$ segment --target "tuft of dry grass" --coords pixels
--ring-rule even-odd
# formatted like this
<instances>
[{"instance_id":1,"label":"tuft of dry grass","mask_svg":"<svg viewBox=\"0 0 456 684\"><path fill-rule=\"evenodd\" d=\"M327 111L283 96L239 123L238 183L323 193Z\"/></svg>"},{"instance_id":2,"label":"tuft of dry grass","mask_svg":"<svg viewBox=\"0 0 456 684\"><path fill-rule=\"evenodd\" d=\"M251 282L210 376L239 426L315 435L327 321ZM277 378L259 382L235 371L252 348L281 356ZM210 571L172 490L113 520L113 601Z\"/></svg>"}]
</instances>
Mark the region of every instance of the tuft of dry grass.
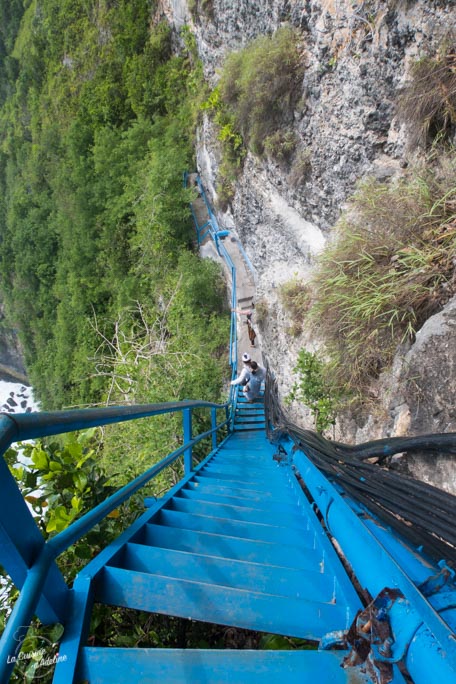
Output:
<instances>
[{"instance_id":1,"label":"tuft of dry grass","mask_svg":"<svg viewBox=\"0 0 456 684\"><path fill-rule=\"evenodd\" d=\"M304 71L303 61L299 45L299 35L291 26L283 26L272 35L259 36L252 43L242 50L229 55L224 65L219 84L221 99L234 118L235 124L250 150L260 156L264 154L266 139L288 124L293 119L293 107L297 96Z\"/></svg>"},{"instance_id":2,"label":"tuft of dry grass","mask_svg":"<svg viewBox=\"0 0 456 684\"><path fill-rule=\"evenodd\" d=\"M309 290L307 285L296 278L282 284L279 289L279 293L280 299L284 307L290 316L290 324L288 328L288 333L294 337L298 336L302 331L302 326L310 305L311 301Z\"/></svg>"},{"instance_id":3,"label":"tuft of dry grass","mask_svg":"<svg viewBox=\"0 0 456 684\"><path fill-rule=\"evenodd\" d=\"M352 200L351 207L339 222L337 239L322 255L318 271L311 284L313 297L309 318L325 338L331 356L336 360L335 371L339 383L352 391L364 386L390 363L399 343L413 339L416 332L428 317L438 310L455 290L456 238L456 190L455 175L456 165L454 161L442 166L436 175L422 174L390 184L369 180L362 184Z\"/></svg>"},{"instance_id":4,"label":"tuft of dry grass","mask_svg":"<svg viewBox=\"0 0 456 684\"><path fill-rule=\"evenodd\" d=\"M447 138L456 125L456 54L454 36L446 39L435 57L424 57L414 64L412 70L412 79L399 101L399 112L404 121L408 123L412 131L412 144L426 144L443 138Z\"/></svg>"}]
</instances>

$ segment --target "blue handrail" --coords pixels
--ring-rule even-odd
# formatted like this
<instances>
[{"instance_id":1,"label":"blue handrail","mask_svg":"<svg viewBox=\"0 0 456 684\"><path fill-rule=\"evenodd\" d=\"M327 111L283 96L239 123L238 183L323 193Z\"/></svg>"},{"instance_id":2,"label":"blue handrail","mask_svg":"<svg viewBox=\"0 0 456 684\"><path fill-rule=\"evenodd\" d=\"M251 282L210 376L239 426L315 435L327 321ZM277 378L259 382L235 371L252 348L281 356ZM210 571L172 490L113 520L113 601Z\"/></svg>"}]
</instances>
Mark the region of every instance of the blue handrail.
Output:
<instances>
[{"instance_id":1,"label":"blue handrail","mask_svg":"<svg viewBox=\"0 0 456 684\"><path fill-rule=\"evenodd\" d=\"M0 414L0 439L1 455L14 442L79 430L164 414L179 412L183 414L184 444L109 497L58 534L45 542L41 536L41 545L36 550L34 559L27 562L28 568L26 579L4 631L0 643L0 681L7 681L14 666L14 655L17 644L16 633L30 623L42 595L50 571L57 557L179 457L183 454L187 474L192 468L192 448L207 437L212 437L212 447L217 448L217 432L229 424L228 405L202 401L184 401L164 404L152 404L42 413L18 414ZM36 538L38 529L31 515L25 518L26 524L14 538L5 533L11 526L3 523L12 517L12 511L3 506L0 510L0 525L3 529L3 551L6 558L2 559L7 570L9 561L15 562L19 551L17 537ZM192 438L192 411L199 408L211 409L212 428ZM216 415L218 409L225 409L225 418L218 425ZM6 469L7 474L17 490L17 485Z\"/></svg>"},{"instance_id":2,"label":"blue handrail","mask_svg":"<svg viewBox=\"0 0 456 684\"><path fill-rule=\"evenodd\" d=\"M200 175L196 175L195 181L202 199L206 208L208 220L200 225L192 204L191 210L197 234L198 246L208 234L215 245L217 252L224 260L231 275L231 307L229 360L232 371L231 374L233 380L237 374L237 321L235 311L237 304L236 268L229 254L219 236L226 233L226 231L220 231L218 222L199 176ZM232 385L230 391L230 400L232 407L233 417L237 399L237 393ZM253 267L241 246L239 245L249 267L254 275ZM187 188L189 175L186 171L183 176L183 186Z\"/></svg>"}]
</instances>

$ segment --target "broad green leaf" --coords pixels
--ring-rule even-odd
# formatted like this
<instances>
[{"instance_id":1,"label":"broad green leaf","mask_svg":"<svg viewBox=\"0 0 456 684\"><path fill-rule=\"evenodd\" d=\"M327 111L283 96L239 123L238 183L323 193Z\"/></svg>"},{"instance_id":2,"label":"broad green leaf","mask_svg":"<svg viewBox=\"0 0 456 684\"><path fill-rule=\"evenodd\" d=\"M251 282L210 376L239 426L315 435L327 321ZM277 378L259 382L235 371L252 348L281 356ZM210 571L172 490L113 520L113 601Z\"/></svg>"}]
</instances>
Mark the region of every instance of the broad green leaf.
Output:
<instances>
[{"instance_id":1,"label":"broad green leaf","mask_svg":"<svg viewBox=\"0 0 456 684\"><path fill-rule=\"evenodd\" d=\"M44 470L48 468L48 457L45 451L39 446L33 448L31 455L31 459L34 465L40 470Z\"/></svg>"},{"instance_id":2,"label":"broad green leaf","mask_svg":"<svg viewBox=\"0 0 456 684\"><path fill-rule=\"evenodd\" d=\"M73 480L77 489L81 492L83 492L87 486L88 478L85 472L81 470L77 470L73 475Z\"/></svg>"}]
</instances>

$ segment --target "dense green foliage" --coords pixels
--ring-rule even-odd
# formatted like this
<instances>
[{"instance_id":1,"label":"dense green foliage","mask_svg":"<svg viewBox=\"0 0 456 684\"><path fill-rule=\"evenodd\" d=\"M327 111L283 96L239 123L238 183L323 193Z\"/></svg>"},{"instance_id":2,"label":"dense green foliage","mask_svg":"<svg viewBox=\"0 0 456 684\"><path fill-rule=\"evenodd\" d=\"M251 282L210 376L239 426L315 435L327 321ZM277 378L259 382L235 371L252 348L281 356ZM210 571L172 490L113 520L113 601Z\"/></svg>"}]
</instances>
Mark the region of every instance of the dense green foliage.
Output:
<instances>
[{"instance_id":1,"label":"dense green foliage","mask_svg":"<svg viewBox=\"0 0 456 684\"><path fill-rule=\"evenodd\" d=\"M289 315L289 324L287 330L289 335L296 336L302 332L302 325L306 314L310 305L310 295L308 286L303 282L295 278L280 285L279 294L280 298L283 305Z\"/></svg>"},{"instance_id":2,"label":"dense green foliage","mask_svg":"<svg viewBox=\"0 0 456 684\"><path fill-rule=\"evenodd\" d=\"M202 261L193 250L194 236L189 205L191 193L183 188L181 173L191 167L195 107L201 92L201 72L190 35L184 30L176 37L165 23L153 22L154 3L143 0L112 2L34 0L20 4L0 4L10 26L2 25L1 60L11 66L0 86L0 236L1 288L10 324L20 331L31 381L44 409L78 404L158 402L188 398L219 400L226 364L229 319L225 309L225 288L220 271L214 262ZM24 447L30 464L25 469L12 449L9 454L11 467L45 537L58 532L109 495L115 485L125 482L182 444L182 419L169 415L98 430L95 434L67 437ZM182 475L180 460L62 555L58 562L70 583L79 569L143 510L143 496L162 494ZM118 626L126 620L120 608L108 616L101 610L93 615L104 631L118 635ZM60 633L33 628L26 646L33 650L38 634L58 640ZM208 411L193 415L194 433L207 429ZM132 643L149 628L135 615ZM7 606L11 606L17 592L8 584ZM0 620L9 612L4 600ZM34 662L27 675L33 677Z\"/></svg>"},{"instance_id":3,"label":"dense green foliage","mask_svg":"<svg viewBox=\"0 0 456 684\"><path fill-rule=\"evenodd\" d=\"M55 408L104 401L109 391L109 400L168 399L166 392L149 391L148 381L132 393L112 392L109 376L97 370L97 348L116 334L116 324L128 325L145 314L145 328L152 328L158 319L167 332L159 352L162 357L185 352L196 360L174 369L184 380L173 383L172 397L190 396L204 388L204 399L217 396L221 375L213 352L221 347L226 328L220 321L220 275L189 252L193 238L188 202L190 195L182 188L182 172L192 164L193 102L200 75L193 44L184 30L180 38L180 53L176 53L169 25L153 21L154 2L146 0L121 0L115 3L78 0L34 0L0 5L6 19L1 31L0 59L10 65L0 86L4 101L0 114L0 243L1 285L11 324L20 331L31 381L44 408ZM205 383L192 387L204 364ZM157 358L152 373L167 371Z\"/></svg>"},{"instance_id":4,"label":"dense green foliage","mask_svg":"<svg viewBox=\"0 0 456 684\"><path fill-rule=\"evenodd\" d=\"M77 434L71 433L47 442L41 440L21 445L21 450L10 448L5 455L11 471L21 486L22 492L33 513L36 523L46 538L60 532L89 509L104 501L114 490L98 462L99 440L94 429ZM91 558L114 537L118 526L116 522L118 515L115 514L105 520L65 554L64 563L67 580L72 580L82 565ZM124 505L122 512L122 520L132 519Z\"/></svg>"},{"instance_id":5,"label":"dense green foliage","mask_svg":"<svg viewBox=\"0 0 456 684\"><path fill-rule=\"evenodd\" d=\"M92 429L78 434L71 433L45 441L41 440L20 445L20 449L9 449L5 456L11 471L20 485L24 496L29 505L37 525L46 539L62 531L78 517L106 499L114 490L99 462L100 444L99 430ZM67 581L70 585L82 567L132 522L143 509L144 490L113 511L82 538L58 557L57 562ZM43 682L52 682L53 668L49 664L40 666L40 659L49 657L58 650L57 643L63 634L63 626L59 624L44 626L35 618L21 647L23 660L13 673L12 682L32 681L38 679ZM18 592L0 566L2 589L0 600L0 630L4 626ZM120 609L109 614L104 607L94 606L94 628L103 621L103 634L110 630L114 631L119 622ZM142 631L137 621L137 630Z\"/></svg>"},{"instance_id":6,"label":"dense green foliage","mask_svg":"<svg viewBox=\"0 0 456 684\"><path fill-rule=\"evenodd\" d=\"M283 27L271 36L260 36L243 50L230 54L225 63L219 85L221 98L234 117L235 124L240 131L248 147L256 154L263 154L266 139L292 119L292 109L297 85L303 73L303 67L298 45L298 36L291 27Z\"/></svg>"}]
</instances>

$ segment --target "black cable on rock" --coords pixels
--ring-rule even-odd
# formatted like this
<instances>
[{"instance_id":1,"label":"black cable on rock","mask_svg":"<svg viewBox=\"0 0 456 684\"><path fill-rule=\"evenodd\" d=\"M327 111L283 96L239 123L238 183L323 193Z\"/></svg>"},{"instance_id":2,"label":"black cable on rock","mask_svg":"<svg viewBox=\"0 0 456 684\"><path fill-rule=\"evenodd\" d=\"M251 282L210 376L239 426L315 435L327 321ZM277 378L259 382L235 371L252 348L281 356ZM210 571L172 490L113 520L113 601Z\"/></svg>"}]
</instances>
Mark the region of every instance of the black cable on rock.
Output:
<instances>
[{"instance_id":1,"label":"black cable on rock","mask_svg":"<svg viewBox=\"0 0 456 684\"><path fill-rule=\"evenodd\" d=\"M402 452L425 451L431 453L441 452L456 454L456 433L428 434L422 436L389 438L352 445L330 441L313 431L300 428L289 420L279 401L276 381L268 368L265 396L265 406L268 437L273 442L279 440L281 436L288 436L329 479L340 486L348 494L417 547L422 547L425 552L436 560L444 559L456 566L456 497L431 485L385 468L382 464L386 457ZM377 463L365 462L375 456Z\"/></svg>"}]
</instances>

